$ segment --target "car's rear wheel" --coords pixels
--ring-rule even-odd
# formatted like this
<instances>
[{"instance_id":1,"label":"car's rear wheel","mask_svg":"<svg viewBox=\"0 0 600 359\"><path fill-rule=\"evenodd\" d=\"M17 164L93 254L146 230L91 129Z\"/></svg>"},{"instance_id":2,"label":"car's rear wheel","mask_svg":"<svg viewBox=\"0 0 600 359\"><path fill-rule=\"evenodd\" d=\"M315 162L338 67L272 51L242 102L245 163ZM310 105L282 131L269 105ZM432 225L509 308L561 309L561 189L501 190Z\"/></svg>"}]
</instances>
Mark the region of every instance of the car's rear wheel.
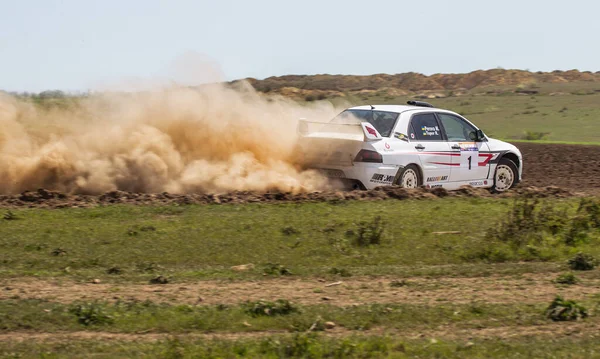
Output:
<instances>
[{"instance_id":1,"label":"car's rear wheel","mask_svg":"<svg viewBox=\"0 0 600 359\"><path fill-rule=\"evenodd\" d=\"M496 168L494 176L494 184L491 190L498 193L504 192L515 186L518 182L518 169L515 163L509 159L501 158Z\"/></svg>"},{"instance_id":2,"label":"car's rear wheel","mask_svg":"<svg viewBox=\"0 0 600 359\"><path fill-rule=\"evenodd\" d=\"M416 165L408 165L402 169L398 176L397 182L396 184L404 188L417 188L421 186L422 182L420 177L420 173Z\"/></svg>"}]
</instances>

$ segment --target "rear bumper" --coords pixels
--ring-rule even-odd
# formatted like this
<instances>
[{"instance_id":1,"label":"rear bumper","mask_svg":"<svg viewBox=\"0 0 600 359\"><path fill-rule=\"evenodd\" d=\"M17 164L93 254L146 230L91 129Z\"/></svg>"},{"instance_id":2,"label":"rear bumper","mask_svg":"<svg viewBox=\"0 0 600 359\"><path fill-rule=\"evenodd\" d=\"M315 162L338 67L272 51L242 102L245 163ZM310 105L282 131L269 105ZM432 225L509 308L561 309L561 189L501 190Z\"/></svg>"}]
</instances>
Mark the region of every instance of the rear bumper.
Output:
<instances>
[{"instance_id":1,"label":"rear bumper","mask_svg":"<svg viewBox=\"0 0 600 359\"><path fill-rule=\"evenodd\" d=\"M363 189L372 189L380 186L393 185L397 172L402 167L391 165L385 165L377 163L355 163L351 166L342 166L328 165L320 166L315 168L325 175L340 182L345 186L349 185L350 188Z\"/></svg>"}]
</instances>

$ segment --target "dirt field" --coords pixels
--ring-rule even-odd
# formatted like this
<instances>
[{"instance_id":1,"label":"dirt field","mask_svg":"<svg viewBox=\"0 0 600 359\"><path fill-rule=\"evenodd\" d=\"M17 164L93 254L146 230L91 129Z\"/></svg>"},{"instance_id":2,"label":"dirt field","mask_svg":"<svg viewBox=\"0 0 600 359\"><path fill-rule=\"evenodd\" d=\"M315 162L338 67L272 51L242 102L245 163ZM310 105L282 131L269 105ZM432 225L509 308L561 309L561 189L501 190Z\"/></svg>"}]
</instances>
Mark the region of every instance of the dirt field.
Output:
<instances>
[{"instance_id":1,"label":"dirt field","mask_svg":"<svg viewBox=\"0 0 600 359\"><path fill-rule=\"evenodd\" d=\"M600 193L600 146L567 145L555 144L545 144L517 143L517 147L521 150L524 158L524 186L556 186L572 190L596 193Z\"/></svg>"}]
</instances>

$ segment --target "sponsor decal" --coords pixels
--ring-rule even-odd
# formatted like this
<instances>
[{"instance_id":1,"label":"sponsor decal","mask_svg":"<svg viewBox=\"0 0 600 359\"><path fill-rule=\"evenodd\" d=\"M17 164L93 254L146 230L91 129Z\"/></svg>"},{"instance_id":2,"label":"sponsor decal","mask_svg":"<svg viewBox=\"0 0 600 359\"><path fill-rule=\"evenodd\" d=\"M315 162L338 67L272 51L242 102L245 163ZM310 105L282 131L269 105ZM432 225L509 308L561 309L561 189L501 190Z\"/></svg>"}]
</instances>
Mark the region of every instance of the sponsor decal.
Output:
<instances>
[{"instance_id":1,"label":"sponsor decal","mask_svg":"<svg viewBox=\"0 0 600 359\"><path fill-rule=\"evenodd\" d=\"M436 188L440 188L444 186L441 184L436 184L430 185L432 184L427 184L427 186L426 187L430 189Z\"/></svg>"},{"instance_id":2,"label":"sponsor decal","mask_svg":"<svg viewBox=\"0 0 600 359\"><path fill-rule=\"evenodd\" d=\"M376 183L387 184L392 183L395 177L394 175L387 175L375 173L372 177L370 181L371 182Z\"/></svg>"},{"instance_id":3,"label":"sponsor decal","mask_svg":"<svg viewBox=\"0 0 600 359\"><path fill-rule=\"evenodd\" d=\"M478 147L477 147L476 143L472 142L468 142L466 143L458 143L461 149L461 151L478 151Z\"/></svg>"},{"instance_id":4,"label":"sponsor decal","mask_svg":"<svg viewBox=\"0 0 600 359\"><path fill-rule=\"evenodd\" d=\"M427 182L431 182L446 181L448 178L447 174L446 176L441 176L429 177L427 178Z\"/></svg>"},{"instance_id":5,"label":"sponsor decal","mask_svg":"<svg viewBox=\"0 0 600 359\"><path fill-rule=\"evenodd\" d=\"M385 149L383 150L387 151L391 151L391 147L389 143L386 142L384 145Z\"/></svg>"},{"instance_id":6,"label":"sponsor decal","mask_svg":"<svg viewBox=\"0 0 600 359\"><path fill-rule=\"evenodd\" d=\"M408 141L408 137L404 134L403 133L395 132L394 135L394 137L401 140Z\"/></svg>"},{"instance_id":7,"label":"sponsor decal","mask_svg":"<svg viewBox=\"0 0 600 359\"><path fill-rule=\"evenodd\" d=\"M410 135L413 140L415 138L415 134L414 133L410 133L412 134Z\"/></svg>"},{"instance_id":8,"label":"sponsor decal","mask_svg":"<svg viewBox=\"0 0 600 359\"><path fill-rule=\"evenodd\" d=\"M375 130L375 129L372 128L368 126L365 126L366 129L368 133L372 135L373 136L377 136L377 134Z\"/></svg>"},{"instance_id":9,"label":"sponsor decal","mask_svg":"<svg viewBox=\"0 0 600 359\"><path fill-rule=\"evenodd\" d=\"M439 134L439 127L437 126L434 127L422 126L421 129L423 133L423 136L438 136Z\"/></svg>"},{"instance_id":10,"label":"sponsor decal","mask_svg":"<svg viewBox=\"0 0 600 359\"><path fill-rule=\"evenodd\" d=\"M469 185L472 186L482 186L488 183L486 182L488 181L473 181L469 182Z\"/></svg>"}]
</instances>

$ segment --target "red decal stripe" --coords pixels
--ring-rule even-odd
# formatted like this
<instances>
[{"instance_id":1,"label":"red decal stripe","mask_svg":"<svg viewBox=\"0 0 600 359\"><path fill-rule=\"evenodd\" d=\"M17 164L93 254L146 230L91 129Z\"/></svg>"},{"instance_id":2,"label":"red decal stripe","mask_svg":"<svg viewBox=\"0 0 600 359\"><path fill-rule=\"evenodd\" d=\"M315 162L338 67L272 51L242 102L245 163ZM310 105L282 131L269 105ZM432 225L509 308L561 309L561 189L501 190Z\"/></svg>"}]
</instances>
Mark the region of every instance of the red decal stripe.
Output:
<instances>
[{"instance_id":1,"label":"red decal stripe","mask_svg":"<svg viewBox=\"0 0 600 359\"><path fill-rule=\"evenodd\" d=\"M482 158L480 157L485 157L484 161L480 162L478 162L478 166L486 166L492 158L493 156L493 154L481 154L480 152L479 157Z\"/></svg>"},{"instance_id":2,"label":"red decal stripe","mask_svg":"<svg viewBox=\"0 0 600 359\"><path fill-rule=\"evenodd\" d=\"M433 155L452 156L460 156L460 153L444 152L413 152L410 154L422 154Z\"/></svg>"},{"instance_id":3,"label":"red decal stripe","mask_svg":"<svg viewBox=\"0 0 600 359\"><path fill-rule=\"evenodd\" d=\"M436 162L429 162L429 163L442 165L455 166L460 166L460 163L452 163Z\"/></svg>"}]
</instances>

